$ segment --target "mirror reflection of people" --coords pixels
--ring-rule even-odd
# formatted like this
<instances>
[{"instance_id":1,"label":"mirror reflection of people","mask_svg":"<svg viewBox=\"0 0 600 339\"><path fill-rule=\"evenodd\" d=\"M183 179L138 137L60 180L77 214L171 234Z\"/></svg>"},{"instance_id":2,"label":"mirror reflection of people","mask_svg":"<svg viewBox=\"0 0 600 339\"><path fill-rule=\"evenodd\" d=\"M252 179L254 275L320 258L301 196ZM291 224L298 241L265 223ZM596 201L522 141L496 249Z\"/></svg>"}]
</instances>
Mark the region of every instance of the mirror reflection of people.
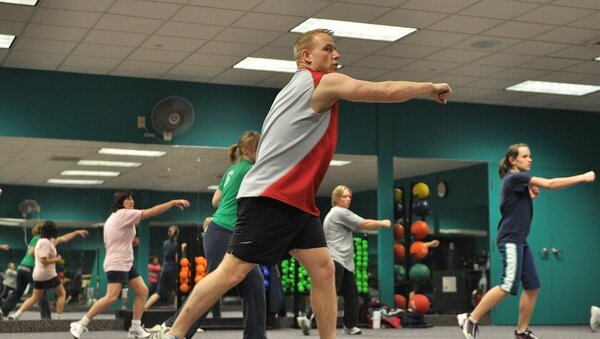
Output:
<instances>
[{"instance_id":1,"label":"mirror reflection of people","mask_svg":"<svg viewBox=\"0 0 600 339\"><path fill-rule=\"evenodd\" d=\"M517 327L514 331L514 339L533 339L537 338L529 328L531 317L535 307L540 286L540 282L533 255L527 241L533 215L533 207L532 200L536 198L542 189L559 189L582 183L595 181L595 173L591 171L575 176L548 179L531 175L532 161L531 152L528 145L521 143L509 146L499 165L499 174L502 179L500 206L501 215L496 242L502 259L502 266L504 270L501 283L488 291L476 307L470 314L464 313L457 316L458 322L466 339L474 339L478 332L478 323L480 319L509 295L517 295L521 283L523 288L519 303L519 314Z\"/></svg>"},{"instance_id":2,"label":"mirror reflection of people","mask_svg":"<svg viewBox=\"0 0 600 339\"><path fill-rule=\"evenodd\" d=\"M169 301L174 300L177 286L177 276L179 269L177 257L179 228L175 225L171 225L167 231L168 239L163 242L163 265L156 291L148 299L144 307L145 311L146 310L153 306L158 300L165 300Z\"/></svg>"},{"instance_id":3,"label":"mirror reflection of people","mask_svg":"<svg viewBox=\"0 0 600 339\"><path fill-rule=\"evenodd\" d=\"M134 208L135 201L133 192L126 190L119 190L114 193L111 213L104 225L103 231L106 254L103 267L107 277L106 295L95 302L82 319L70 324L70 333L74 338L79 339L83 333L88 331L88 325L94 317L105 310L118 299L124 284L134 291L135 296L131 326L128 332L128 338L146 338L151 335L141 327L141 319L148 290L142 278L133 266L134 258L133 246L136 232L135 227L142 220L160 215L174 207L185 208L191 206L186 199L175 199L144 210Z\"/></svg>"},{"instance_id":4,"label":"mirror reflection of people","mask_svg":"<svg viewBox=\"0 0 600 339\"><path fill-rule=\"evenodd\" d=\"M319 29L300 34L294 44L294 54L298 69L288 84L277 95L264 121L255 165L248 173L241 186L238 196L238 218L234 235L227 254L217 269L203 279L194 288L186 305L167 334L156 334L156 338L181 338L199 316L205 313L218 298L240 282L258 263L270 267L278 263L287 252L304 266L312 279L311 302L316 317L321 338L326 339L336 337L336 301L334 267L326 245L315 197L335 152L338 130L338 108L340 99L358 102L402 102L418 96L428 95L440 103L446 103L451 93L450 85L442 83L395 81L374 82L359 80L337 72L340 55L336 49L332 30Z\"/></svg>"},{"instance_id":5,"label":"mirror reflection of people","mask_svg":"<svg viewBox=\"0 0 600 339\"><path fill-rule=\"evenodd\" d=\"M32 308L42 298L42 294L47 290L53 289L56 295L56 305L57 319L62 319L62 315L65 299L65 290L56 270L56 264L62 261L62 257L58 254L55 246L60 243L65 243L77 236L88 237L88 231L84 230L78 230L61 237L59 235L57 227L55 223L51 221L47 221L43 223L40 232L40 238L36 245L34 250L35 260L36 261L32 275L33 283L33 291L31 296L22 303L21 307L8 319L18 320L24 312Z\"/></svg>"},{"instance_id":6,"label":"mirror reflection of people","mask_svg":"<svg viewBox=\"0 0 600 339\"><path fill-rule=\"evenodd\" d=\"M344 300L343 332L347 334L354 335L361 334L362 330L358 326L358 292L354 272L355 268L354 259L354 245L353 232L359 232L363 230L375 230L382 227L387 229L392 225L390 220L365 219L350 210L352 195L351 188L339 184L333 191L331 197L332 207L324 219L323 226L327 245L335 266L335 282L336 290ZM299 316L297 321L304 335L309 335L313 313L310 308L306 316Z\"/></svg>"},{"instance_id":7,"label":"mirror reflection of people","mask_svg":"<svg viewBox=\"0 0 600 339\"><path fill-rule=\"evenodd\" d=\"M600 326L600 307L592 305L590 309L590 327L592 332L595 332Z\"/></svg>"},{"instance_id":8,"label":"mirror reflection of people","mask_svg":"<svg viewBox=\"0 0 600 339\"><path fill-rule=\"evenodd\" d=\"M242 181L255 162L257 149L261 134L255 131L246 131L240 137L237 143L230 146L227 152L231 165L225 172L219 185L212 198L212 205L217 209L207 225L203 239L203 246L208 264L207 272L211 272L216 269L225 256L232 238L236 231L236 224L238 211L236 198ZM266 317L267 313L265 296L264 279L261 271L257 264L242 281L235 287L242 298L242 308L244 323L243 339L266 339ZM185 335L185 339L191 339L199 328L206 317L208 311L194 322ZM174 323L178 316L189 304L189 297L174 315L169 318L163 325L163 330L167 330Z\"/></svg>"},{"instance_id":9,"label":"mirror reflection of people","mask_svg":"<svg viewBox=\"0 0 600 339\"><path fill-rule=\"evenodd\" d=\"M154 294L156 292L159 280L160 272L161 272L161 268L158 256L154 255L153 254L150 258L148 266L148 272L149 292L150 294Z\"/></svg>"},{"instance_id":10,"label":"mirror reflection of people","mask_svg":"<svg viewBox=\"0 0 600 339\"><path fill-rule=\"evenodd\" d=\"M9 262L6 269L4 273L2 282L3 286L2 294L0 296L0 301L4 301L9 294L16 289L17 283L17 272L15 269L15 265L13 262Z\"/></svg>"},{"instance_id":11,"label":"mirror reflection of people","mask_svg":"<svg viewBox=\"0 0 600 339\"><path fill-rule=\"evenodd\" d=\"M32 274L35 264L34 250L36 245L40 238L40 233L43 223L38 221L33 227L31 233L33 236L28 245L25 255L17 268L17 280L16 289L10 293L0 308L0 319L4 319L14 308L21 299L25 292L29 284L33 285L33 281ZM51 313L47 293L43 292L39 302L40 310L41 319L51 319Z\"/></svg>"}]
</instances>

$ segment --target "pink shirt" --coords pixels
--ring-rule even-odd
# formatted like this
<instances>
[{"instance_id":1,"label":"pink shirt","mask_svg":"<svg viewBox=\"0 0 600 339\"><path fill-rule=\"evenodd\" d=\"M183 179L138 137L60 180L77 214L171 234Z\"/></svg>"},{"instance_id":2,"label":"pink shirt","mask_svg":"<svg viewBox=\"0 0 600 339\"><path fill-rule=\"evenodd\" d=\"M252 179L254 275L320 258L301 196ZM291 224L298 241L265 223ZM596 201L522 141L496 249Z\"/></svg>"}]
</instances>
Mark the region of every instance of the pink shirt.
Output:
<instances>
[{"instance_id":1,"label":"pink shirt","mask_svg":"<svg viewBox=\"0 0 600 339\"><path fill-rule=\"evenodd\" d=\"M50 239L44 238L40 238L35 247L35 264L32 276L34 281L38 281L41 282L49 280L57 276L55 265L55 263L47 264L46 265L41 262L41 258L51 258L57 256L57 253L55 245L59 240L56 238Z\"/></svg>"},{"instance_id":2,"label":"pink shirt","mask_svg":"<svg viewBox=\"0 0 600 339\"><path fill-rule=\"evenodd\" d=\"M106 252L106 256L103 265L105 272L112 271L122 271L129 272L133 264L134 259L132 241L136 234L135 225L139 223L141 219L142 210L122 208L111 214L104 224L104 239Z\"/></svg>"}]
</instances>

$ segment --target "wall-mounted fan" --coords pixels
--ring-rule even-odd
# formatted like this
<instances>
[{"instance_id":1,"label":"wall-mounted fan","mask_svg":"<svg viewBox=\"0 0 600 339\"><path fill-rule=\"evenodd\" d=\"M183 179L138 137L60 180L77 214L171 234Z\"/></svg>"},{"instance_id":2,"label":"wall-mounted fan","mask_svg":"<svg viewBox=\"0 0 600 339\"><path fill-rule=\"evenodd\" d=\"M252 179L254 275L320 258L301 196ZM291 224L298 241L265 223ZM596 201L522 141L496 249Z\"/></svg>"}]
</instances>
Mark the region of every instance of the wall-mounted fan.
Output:
<instances>
[{"instance_id":1,"label":"wall-mounted fan","mask_svg":"<svg viewBox=\"0 0 600 339\"><path fill-rule=\"evenodd\" d=\"M39 213L41 210L41 208L37 201L29 199L26 199L19 204L19 210L24 218L26 218L33 213Z\"/></svg>"},{"instance_id":2,"label":"wall-mounted fan","mask_svg":"<svg viewBox=\"0 0 600 339\"><path fill-rule=\"evenodd\" d=\"M177 96L172 96L161 99L153 109L151 117L153 128L163 136L164 141L170 141L174 135L179 135L185 132L192 126L194 119L194 110L192 104L185 98Z\"/></svg>"}]
</instances>

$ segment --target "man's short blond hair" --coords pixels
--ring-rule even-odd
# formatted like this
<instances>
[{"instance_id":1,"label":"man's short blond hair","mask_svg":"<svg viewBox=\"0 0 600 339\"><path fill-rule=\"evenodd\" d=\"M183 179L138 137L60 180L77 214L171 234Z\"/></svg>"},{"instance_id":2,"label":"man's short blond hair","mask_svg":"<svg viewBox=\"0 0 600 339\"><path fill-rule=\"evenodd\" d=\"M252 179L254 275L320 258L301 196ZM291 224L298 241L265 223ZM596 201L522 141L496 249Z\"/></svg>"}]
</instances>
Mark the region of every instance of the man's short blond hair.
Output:
<instances>
[{"instance_id":1,"label":"man's short blond hair","mask_svg":"<svg viewBox=\"0 0 600 339\"><path fill-rule=\"evenodd\" d=\"M297 63L301 63L302 51L305 49L311 50L312 46L313 37L317 34L322 33L329 35L333 39L334 35L334 31L327 29L315 29L301 34L296 40L294 44L294 56Z\"/></svg>"}]
</instances>

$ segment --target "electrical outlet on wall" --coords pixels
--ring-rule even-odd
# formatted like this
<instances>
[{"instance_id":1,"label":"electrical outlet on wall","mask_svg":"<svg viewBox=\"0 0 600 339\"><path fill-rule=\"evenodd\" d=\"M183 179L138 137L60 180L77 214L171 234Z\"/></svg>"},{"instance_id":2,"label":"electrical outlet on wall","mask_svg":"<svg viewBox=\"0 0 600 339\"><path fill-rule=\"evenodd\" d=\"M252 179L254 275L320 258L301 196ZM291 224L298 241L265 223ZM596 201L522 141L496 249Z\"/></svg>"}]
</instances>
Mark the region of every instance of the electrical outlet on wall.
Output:
<instances>
[{"instance_id":1,"label":"electrical outlet on wall","mask_svg":"<svg viewBox=\"0 0 600 339\"><path fill-rule=\"evenodd\" d=\"M145 129L146 127L146 120L145 116L138 116L137 119L137 127L141 129Z\"/></svg>"}]
</instances>

